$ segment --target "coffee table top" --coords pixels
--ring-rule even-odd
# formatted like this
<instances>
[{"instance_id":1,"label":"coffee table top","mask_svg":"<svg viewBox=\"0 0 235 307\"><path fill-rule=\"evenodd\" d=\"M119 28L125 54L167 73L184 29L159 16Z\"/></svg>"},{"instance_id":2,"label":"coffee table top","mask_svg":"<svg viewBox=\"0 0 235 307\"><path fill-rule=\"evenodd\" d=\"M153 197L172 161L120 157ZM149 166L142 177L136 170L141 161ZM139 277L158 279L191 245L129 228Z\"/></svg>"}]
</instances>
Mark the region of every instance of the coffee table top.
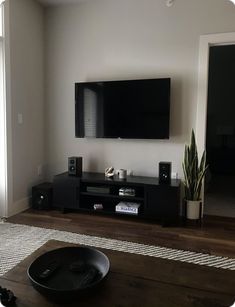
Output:
<instances>
[{"instance_id":1,"label":"coffee table top","mask_svg":"<svg viewBox=\"0 0 235 307\"><path fill-rule=\"evenodd\" d=\"M175 306L186 307L192 306L205 307L223 307L232 305L235 298L235 271L224 270L180 262L145 256L104 249L98 249L105 253L110 259L111 267L109 275L102 285L96 291L92 291L91 294L80 298L68 306L120 306L146 306L171 307ZM77 245L58 241L51 240L44 245L3 276L0 280L0 285L13 291L17 297L16 306L29 307L51 307L56 305L50 302L34 289L30 283L27 274L27 269L31 262L40 255L47 251L66 246L75 246Z\"/></svg>"}]
</instances>

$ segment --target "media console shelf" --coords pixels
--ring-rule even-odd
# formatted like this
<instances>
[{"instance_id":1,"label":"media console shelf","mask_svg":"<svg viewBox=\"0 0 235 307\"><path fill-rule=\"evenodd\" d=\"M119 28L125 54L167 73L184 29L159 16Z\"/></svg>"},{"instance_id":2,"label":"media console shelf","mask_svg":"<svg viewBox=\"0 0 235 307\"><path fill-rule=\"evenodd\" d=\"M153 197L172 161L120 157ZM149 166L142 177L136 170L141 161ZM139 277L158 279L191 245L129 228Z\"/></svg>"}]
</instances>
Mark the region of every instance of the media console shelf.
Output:
<instances>
[{"instance_id":1,"label":"media console shelf","mask_svg":"<svg viewBox=\"0 0 235 307\"><path fill-rule=\"evenodd\" d=\"M179 216L180 196L180 180L173 179L170 184L159 184L158 178L137 176L128 176L126 180L122 180L115 176L111 179L107 178L101 173L96 173L84 172L81 177L69 176L67 172L55 176L53 184L53 193L54 197L53 202L54 206L63 209L76 209L80 211L109 214L122 214L151 219L159 220L163 222L178 220ZM116 212L116 206L121 202L135 204L139 205L137 214L124 213ZM126 189L134 191L134 195L120 195L120 189ZM93 209L97 206L102 205L102 209Z\"/></svg>"}]
</instances>

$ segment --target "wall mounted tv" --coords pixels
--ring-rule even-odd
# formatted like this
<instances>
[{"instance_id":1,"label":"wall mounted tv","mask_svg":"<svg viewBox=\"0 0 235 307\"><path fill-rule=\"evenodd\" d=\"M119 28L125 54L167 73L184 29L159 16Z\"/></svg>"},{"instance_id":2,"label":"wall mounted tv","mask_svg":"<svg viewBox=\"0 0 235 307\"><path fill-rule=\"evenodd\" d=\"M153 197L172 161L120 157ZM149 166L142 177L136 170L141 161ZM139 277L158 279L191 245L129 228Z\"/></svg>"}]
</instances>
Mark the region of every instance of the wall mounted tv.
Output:
<instances>
[{"instance_id":1,"label":"wall mounted tv","mask_svg":"<svg viewBox=\"0 0 235 307\"><path fill-rule=\"evenodd\" d=\"M79 138L87 137L102 138L145 139L165 139L169 138L170 93L170 78L162 78L160 79L128 80L120 81L91 82L79 83L75 83L75 135Z\"/></svg>"}]
</instances>

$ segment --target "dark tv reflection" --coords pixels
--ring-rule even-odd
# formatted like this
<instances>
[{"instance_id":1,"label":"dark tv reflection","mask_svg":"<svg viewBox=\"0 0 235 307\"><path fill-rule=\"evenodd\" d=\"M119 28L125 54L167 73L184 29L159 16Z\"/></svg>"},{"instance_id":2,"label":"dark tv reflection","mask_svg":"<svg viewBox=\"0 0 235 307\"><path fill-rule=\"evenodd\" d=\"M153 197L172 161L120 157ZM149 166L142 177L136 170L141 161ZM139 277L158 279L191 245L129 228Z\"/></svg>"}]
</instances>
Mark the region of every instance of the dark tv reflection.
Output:
<instances>
[{"instance_id":1,"label":"dark tv reflection","mask_svg":"<svg viewBox=\"0 0 235 307\"><path fill-rule=\"evenodd\" d=\"M161 79L135 80L80 83L75 83L75 99L76 103L75 108L75 115L76 137L116 138L160 139L169 138L169 124L170 102L170 78Z\"/></svg>"}]
</instances>

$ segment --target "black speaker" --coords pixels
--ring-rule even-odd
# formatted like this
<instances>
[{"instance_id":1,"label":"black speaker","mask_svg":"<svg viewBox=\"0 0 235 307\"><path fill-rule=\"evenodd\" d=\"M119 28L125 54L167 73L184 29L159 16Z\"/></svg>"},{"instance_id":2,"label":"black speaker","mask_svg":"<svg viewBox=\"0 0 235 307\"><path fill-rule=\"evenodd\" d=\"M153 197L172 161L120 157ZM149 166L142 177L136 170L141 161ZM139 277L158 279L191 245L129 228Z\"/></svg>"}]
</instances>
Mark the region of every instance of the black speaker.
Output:
<instances>
[{"instance_id":1,"label":"black speaker","mask_svg":"<svg viewBox=\"0 0 235 307\"><path fill-rule=\"evenodd\" d=\"M68 160L68 175L73 176L80 176L78 177L82 176L82 157L69 157Z\"/></svg>"},{"instance_id":2,"label":"black speaker","mask_svg":"<svg viewBox=\"0 0 235 307\"><path fill-rule=\"evenodd\" d=\"M52 183L51 183L46 182L32 187L32 208L40 210L45 210L50 209L52 205L52 201L53 193Z\"/></svg>"},{"instance_id":3,"label":"black speaker","mask_svg":"<svg viewBox=\"0 0 235 307\"><path fill-rule=\"evenodd\" d=\"M160 162L159 165L159 183L163 183L168 184L171 182L171 162Z\"/></svg>"}]
</instances>

